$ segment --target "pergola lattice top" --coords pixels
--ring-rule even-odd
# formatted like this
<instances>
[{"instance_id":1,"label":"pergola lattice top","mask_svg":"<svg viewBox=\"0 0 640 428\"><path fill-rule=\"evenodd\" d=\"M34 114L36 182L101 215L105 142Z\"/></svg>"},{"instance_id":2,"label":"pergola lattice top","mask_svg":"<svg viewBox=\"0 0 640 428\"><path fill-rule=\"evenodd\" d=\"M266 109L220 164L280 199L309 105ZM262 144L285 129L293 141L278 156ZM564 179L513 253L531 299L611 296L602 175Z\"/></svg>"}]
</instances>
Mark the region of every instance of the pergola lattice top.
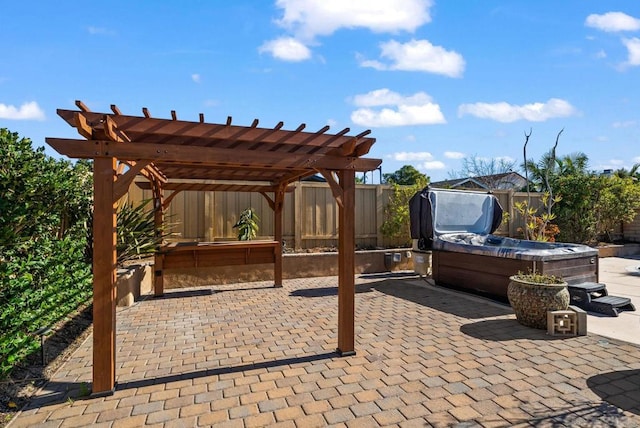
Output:
<instances>
[{"instance_id":1,"label":"pergola lattice top","mask_svg":"<svg viewBox=\"0 0 640 428\"><path fill-rule=\"evenodd\" d=\"M77 158L94 158L98 156L112 156L131 165L137 161L151 161L139 172L150 174L162 182L176 179L266 182L272 185L282 185L324 170L333 171L343 170L368 171L376 169L382 162L378 159L364 159L360 157L368 153L376 139L367 137L369 130L354 136L347 136L350 129L346 128L335 134L327 134L330 127L326 126L316 132L304 132L304 123L294 130L284 130L282 121L273 128L259 128L257 118L249 127L233 125L231 116L224 124L205 123L203 113L197 122L178 120L175 112L171 111L172 119L153 119L145 107L142 116L123 115L115 105L111 106L112 113L91 112L82 102L76 101L79 110L58 109L57 113L92 144L79 140L48 138L47 142L60 153ZM212 190L210 184L206 190ZM191 186L190 190L199 190Z\"/></svg>"}]
</instances>

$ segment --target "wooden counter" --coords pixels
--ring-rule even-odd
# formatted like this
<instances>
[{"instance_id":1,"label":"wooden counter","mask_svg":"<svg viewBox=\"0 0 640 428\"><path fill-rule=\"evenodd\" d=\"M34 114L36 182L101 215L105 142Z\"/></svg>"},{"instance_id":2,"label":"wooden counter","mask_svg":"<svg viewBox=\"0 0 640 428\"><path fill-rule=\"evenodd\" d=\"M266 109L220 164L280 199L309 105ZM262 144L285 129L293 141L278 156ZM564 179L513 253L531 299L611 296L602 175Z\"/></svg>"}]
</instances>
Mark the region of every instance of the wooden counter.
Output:
<instances>
[{"instance_id":1,"label":"wooden counter","mask_svg":"<svg viewBox=\"0 0 640 428\"><path fill-rule=\"evenodd\" d=\"M280 287L282 283L282 253L280 241L256 240L254 241L232 241L173 243L161 247L155 256L155 295L163 295L163 269L193 268L223 266L274 263L274 279L276 287Z\"/></svg>"}]
</instances>

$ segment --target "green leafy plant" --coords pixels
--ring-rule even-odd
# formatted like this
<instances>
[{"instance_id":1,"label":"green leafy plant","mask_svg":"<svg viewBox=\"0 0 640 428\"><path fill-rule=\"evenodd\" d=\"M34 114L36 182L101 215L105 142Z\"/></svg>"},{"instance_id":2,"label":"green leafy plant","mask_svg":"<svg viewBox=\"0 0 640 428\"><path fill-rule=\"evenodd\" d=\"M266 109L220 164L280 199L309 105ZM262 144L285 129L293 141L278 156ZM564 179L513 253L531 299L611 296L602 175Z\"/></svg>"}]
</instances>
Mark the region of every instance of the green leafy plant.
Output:
<instances>
[{"instance_id":1,"label":"green leafy plant","mask_svg":"<svg viewBox=\"0 0 640 428\"><path fill-rule=\"evenodd\" d=\"M537 284L564 284L565 282L562 277L553 275L539 273L537 272L526 272L518 271L518 274L511 276L518 280L524 281Z\"/></svg>"},{"instance_id":2,"label":"green leafy plant","mask_svg":"<svg viewBox=\"0 0 640 428\"><path fill-rule=\"evenodd\" d=\"M612 234L617 226L623 223L632 221L637 214L637 210L640 206L640 186L632 177L626 177L622 178L617 176L608 177L602 175L600 179L603 183L603 190L599 195L596 205L596 222L595 229L597 234L605 240L609 242L613 241Z\"/></svg>"},{"instance_id":3,"label":"green leafy plant","mask_svg":"<svg viewBox=\"0 0 640 428\"><path fill-rule=\"evenodd\" d=\"M548 207L558 202L562 199L560 196L555 196L552 200L549 192L544 192L541 197L543 207L545 208L541 214L538 214L538 210L528 205L528 201L514 202L514 209L525 219L525 223L523 231L526 239L547 242L554 242L556 236L560 231L556 224L550 223L557 217Z\"/></svg>"},{"instance_id":4,"label":"green leafy plant","mask_svg":"<svg viewBox=\"0 0 640 428\"><path fill-rule=\"evenodd\" d=\"M40 341L36 332L43 327L53 325L87 302L91 296L91 268L85 257L87 227L91 205L92 183L91 164L87 162L72 163L47 156L42 148L33 148L30 140L0 127L0 239L0 378L7 376L11 370L40 348Z\"/></svg>"},{"instance_id":5,"label":"green leafy plant","mask_svg":"<svg viewBox=\"0 0 640 428\"><path fill-rule=\"evenodd\" d=\"M117 262L120 266L129 261L139 259L154 253L166 238L173 235L171 230L175 224L165 222L160 228L156 228L155 223L155 210L147 207L153 200L144 200L140 204L126 203L121 206L117 213Z\"/></svg>"},{"instance_id":6,"label":"green leafy plant","mask_svg":"<svg viewBox=\"0 0 640 428\"><path fill-rule=\"evenodd\" d=\"M404 165L398 170L392 173L387 173L383 174L384 179L385 183L389 184L406 185L414 185L421 182L428 182L428 177L424 174L420 172L414 167L410 165Z\"/></svg>"},{"instance_id":7,"label":"green leafy plant","mask_svg":"<svg viewBox=\"0 0 640 428\"><path fill-rule=\"evenodd\" d=\"M385 237L397 239L402 245L411 246L410 231L409 199L417 192L423 189L428 183L428 177L417 177L417 181L412 185L401 185L394 183L392 185L392 193L387 204L384 207L383 221L380 230Z\"/></svg>"},{"instance_id":8,"label":"green leafy plant","mask_svg":"<svg viewBox=\"0 0 640 428\"><path fill-rule=\"evenodd\" d=\"M234 229L237 229L238 240L242 241L251 240L256 238L259 227L258 222L259 218L253 208L247 208L241 212L238 220L233 226Z\"/></svg>"}]
</instances>

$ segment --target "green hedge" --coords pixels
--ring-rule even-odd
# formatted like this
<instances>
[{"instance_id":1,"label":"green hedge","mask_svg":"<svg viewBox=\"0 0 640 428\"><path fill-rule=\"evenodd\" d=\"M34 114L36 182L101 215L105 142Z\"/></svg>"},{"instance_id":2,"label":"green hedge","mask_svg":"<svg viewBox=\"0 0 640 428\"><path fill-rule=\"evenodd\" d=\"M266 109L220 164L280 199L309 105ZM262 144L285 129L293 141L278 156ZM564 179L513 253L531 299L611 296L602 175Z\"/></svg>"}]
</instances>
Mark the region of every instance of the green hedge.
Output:
<instances>
[{"instance_id":1,"label":"green hedge","mask_svg":"<svg viewBox=\"0 0 640 428\"><path fill-rule=\"evenodd\" d=\"M0 266L0 299L2 303L0 311L0 378L4 377L15 364L19 363L40 347L40 338L33 333L42 327L50 326L61 320L74 311L91 297L91 268L84 260L84 243L68 237L63 239L44 240L28 242L2 256L3 260Z\"/></svg>"},{"instance_id":2,"label":"green hedge","mask_svg":"<svg viewBox=\"0 0 640 428\"><path fill-rule=\"evenodd\" d=\"M29 140L2 128L0 132L0 239L0 378L6 377L14 366L39 349L40 343L35 331L63 319L91 297L91 269L87 257L87 230L91 209L92 180L90 164L81 161L75 164L47 156L42 148L33 149Z\"/></svg>"}]
</instances>

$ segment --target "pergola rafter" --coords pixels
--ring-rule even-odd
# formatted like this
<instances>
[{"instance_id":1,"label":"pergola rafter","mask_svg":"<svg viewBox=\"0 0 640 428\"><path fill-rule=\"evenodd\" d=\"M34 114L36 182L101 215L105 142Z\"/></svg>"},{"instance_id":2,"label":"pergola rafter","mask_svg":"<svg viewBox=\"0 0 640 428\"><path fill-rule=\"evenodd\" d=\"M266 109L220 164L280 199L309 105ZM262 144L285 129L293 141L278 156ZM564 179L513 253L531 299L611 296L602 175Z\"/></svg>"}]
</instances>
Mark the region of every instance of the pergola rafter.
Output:
<instances>
[{"instance_id":1,"label":"pergola rafter","mask_svg":"<svg viewBox=\"0 0 640 428\"><path fill-rule=\"evenodd\" d=\"M268 248L273 248L274 282L276 287L282 286L282 216L285 194L291 191L292 182L319 172L327 178L339 206L338 352L342 355L354 354L355 236L355 171L370 171L379 168L381 160L363 158L375 142L368 130L354 136L349 136L349 127L330 135L328 125L315 132L305 132L305 123L292 130L284 130L284 122L279 122L272 128L260 128L257 118L248 126L234 126L230 115L223 124L206 123L202 112L195 122L179 120L176 111L171 111L171 119L153 118L146 107L141 108L143 116L124 115L116 105L110 105L111 113L92 112L83 102L76 101L77 110L58 109L57 113L85 139L46 138L47 143L64 156L94 160L94 261L94 337L93 394L106 394L113 391L115 384L115 345L116 213L117 201L125 194L137 175L145 176L148 182L135 182L141 187L151 189L156 210L156 222L159 226L170 200L181 191L243 191L261 193L274 211L274 241L260 243L262 254L271 257ZM162 270L164 257L156 257L155 276L155 294L163 294ZM220 254L220 246L212 252ZM165 198L165 190L172 193ZM235 243L234 248L243 248Z\"/></svg>"}]
</instances>

